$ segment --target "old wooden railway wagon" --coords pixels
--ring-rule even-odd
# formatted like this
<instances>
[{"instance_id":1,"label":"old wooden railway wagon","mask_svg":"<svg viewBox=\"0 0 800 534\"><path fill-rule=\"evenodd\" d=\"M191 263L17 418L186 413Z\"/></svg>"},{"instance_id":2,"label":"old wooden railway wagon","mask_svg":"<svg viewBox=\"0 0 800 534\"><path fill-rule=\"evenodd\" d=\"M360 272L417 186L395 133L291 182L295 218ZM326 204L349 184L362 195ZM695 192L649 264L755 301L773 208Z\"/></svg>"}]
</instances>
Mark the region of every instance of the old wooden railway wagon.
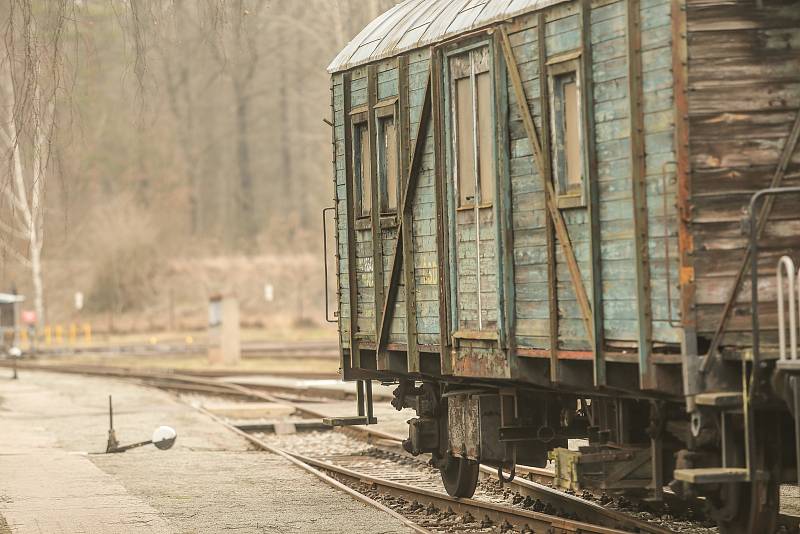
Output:
<instances>
[{"instance_id":1,"label":"old wooden railway wagon","mask_svg":"<svg viewBox=\"0 0 800 534\"><path fill-rule=\"evenodd\" d=\"M506 479L517 464L544 465L549 456L556 461L558 483L568 487L639 492L659 499L666 484L678 495L704 495L724 532L769 532L778 508L778 483L796 480L795 424L800 413L796 354L797 290L795 265L800 263L800 63L800 0L405 0L367 26L331 63L339 333L344 377L359 382L359 416L332 420L332 424L371 424L371 380L399 383L393 405L416 408L405 447L413 453L431 452L449 492L461 496L474 492L478 462L495 466ZM567 449L568 437L589 440L577 451Z\"/></svg>"}]
</instances>

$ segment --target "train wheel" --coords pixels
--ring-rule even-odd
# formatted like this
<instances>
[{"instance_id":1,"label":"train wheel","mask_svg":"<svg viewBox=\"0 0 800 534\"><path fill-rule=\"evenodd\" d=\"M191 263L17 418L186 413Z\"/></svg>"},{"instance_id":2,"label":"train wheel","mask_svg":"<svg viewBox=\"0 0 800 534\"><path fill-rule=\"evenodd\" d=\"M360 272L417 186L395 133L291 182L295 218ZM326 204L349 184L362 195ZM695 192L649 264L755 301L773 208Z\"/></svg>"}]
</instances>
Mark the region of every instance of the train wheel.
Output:
<instances>
[{"instance_id":1,"label":"train wheel","mask_svg":"<svg viewBox=\"0 0 800 534\"><path fill-rule=\"evenodd\" d=\"M773 480L744 483L735 483L727 484L720 493L720 501L726 504L721 508L716 508L713 514L717 521L721 534L757 534L774 532L779 505L779 484Z\"/></svg>"},{"instance_id":2,"label":"train wheel","mask_svg":"<svg viewBox=\"0 0 800 534\"><path fill-rule=\"evenodd\" d=\"M449 495L455 497L472 497L477 486L479 470L479 463L471 460L451 456L447 456L440 468L441 477L445 488Z\"/></svg>"},{"instance_id":3,"label":"train wheel","mask_svg":"<svg viewBox=\"0 0 800 534\"><path fill-rule=\"evenodd\" d=\"M730 483L723 485L716 498L711 500L712 515L717 522L721 534L769 534L775 531L779 507L779 482L775 479L776 471L780 474L780 469L774 466L780 465L780 448L775 445L781 441L778 439L770 441L764 439L774 428L763 421L759 431L760 438L756 443L756 453L753 458L756 463L756 470L770 473L770 479L744 483ZM731 452L738 463L744 464L744 448L742 443Z\"/></svg>"}]
</instances>

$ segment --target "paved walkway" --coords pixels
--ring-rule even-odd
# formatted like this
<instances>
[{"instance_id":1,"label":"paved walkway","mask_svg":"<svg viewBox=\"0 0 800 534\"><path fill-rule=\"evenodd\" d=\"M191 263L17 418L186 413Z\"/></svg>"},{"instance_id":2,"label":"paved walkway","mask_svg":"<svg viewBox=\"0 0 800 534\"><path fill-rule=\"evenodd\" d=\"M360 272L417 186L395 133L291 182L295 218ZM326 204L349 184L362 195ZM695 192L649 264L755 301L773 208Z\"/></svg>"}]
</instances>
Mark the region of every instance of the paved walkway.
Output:
<instances>
[{"instance_id":1,"label":"paved walkway","mask_svg":"<svg viewBox=\"0 0 800 534\"><path fill-rule=\"evenodd\" d=\"M246 442L168 394L118 380L36 372L21 372L17 382L0 375L0 533L199 533L229 531L244 532L408 532L406 528L391 517L349 497L275 456L250 450ZM116 433L122 444L148 439L153 428L163 423L174 427L179 431L175 447L166 452L148 446L117 455L93 454L104 450L107 430L107 395L114 396Z\"/></svg>"}]
</instances>

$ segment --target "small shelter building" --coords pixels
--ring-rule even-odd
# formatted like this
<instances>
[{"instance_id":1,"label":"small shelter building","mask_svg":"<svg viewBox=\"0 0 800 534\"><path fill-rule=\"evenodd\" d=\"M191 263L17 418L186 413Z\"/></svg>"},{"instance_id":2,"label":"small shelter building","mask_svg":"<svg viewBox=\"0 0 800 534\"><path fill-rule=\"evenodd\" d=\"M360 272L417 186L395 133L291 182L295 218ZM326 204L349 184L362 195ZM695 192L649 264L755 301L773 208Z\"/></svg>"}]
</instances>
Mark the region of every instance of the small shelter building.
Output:
<instances>
[{"instance_id":1,"label":"small shelter building","mask_svg":"<svg viewBox=\"0 0 800 534\"><path fill-rule=\"evenodd\" d=\"M20 305L25 301L25 297L21 295L8 293L0 293L0 351L5 352L10 348L18 345L20 333Z\"/></svg>"}]
</instances>

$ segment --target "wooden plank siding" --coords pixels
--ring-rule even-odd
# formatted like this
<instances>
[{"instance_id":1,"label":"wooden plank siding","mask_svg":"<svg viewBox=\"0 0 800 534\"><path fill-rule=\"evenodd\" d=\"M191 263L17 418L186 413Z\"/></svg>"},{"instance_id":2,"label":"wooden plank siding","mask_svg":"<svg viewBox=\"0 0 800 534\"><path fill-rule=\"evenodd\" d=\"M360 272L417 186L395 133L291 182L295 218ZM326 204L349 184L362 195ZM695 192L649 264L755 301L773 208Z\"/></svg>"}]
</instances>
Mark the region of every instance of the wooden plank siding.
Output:
<instances>
[{"instance_id":1,"label":"wooden plank siding","mask_svg":"<svg viewBox=\"0 0 800 534\"><path fill-rule=\"evenodd\" d=\"M527 137L511 83L506 83L509 106L508 138L509 142L509 172L511 181L514 243L514 265L516 332L517 343L519 347L549 348L549 307L547 267L547 243L545 223L546 214L544 194L537 168L532 157L532 147ZM539 80L539 45L536 27L532 18L530 24L519 31L509 33L509 37L536 126L542 131Z\"/></svg>"},{"instance_id":2,"label":"wooden plank siding","mask_svg":"<svg viewBox=\"0 0 800 534\"><path fill-rule=\"evenodd\" d=\"M691 179L691 212L690 227L694 245L695 306L698 338L708 341L713 337L747 247L740 225L744 210L753 192L769 186L800 105L800 2L796 0L771 0L758 9L751 3L687 0L688 94ZM774 275L778 257L786 252L793 253L796 262L800 260L800 224L797 220L797 198L777 201L760 244L763 248L759 263L760 313L763 343L775 343L777 326ZM720 342L721 347L750 343L750 287L748 274ZM800 150L795 150L782 185L800 185Z\"/></svg>"},{"instance_id":3,"label":"wooden plank siding","mask_svg":"<svg viewBox=\"0 0 800 534\"><path fill-rule=\"evenodd\" d=\"M332 81L332 103L334 151L334 163L333 167L335 187L336 211L337 273L338 286L337 295L338 299L339 339L341 348L349 348L350 342L350 304L348 272L347 225L347 202L344 148L344 102L343 75L335 75Z\"/></svg>"},{"instance_id":4,"label":"wooden plank siding","mask_svg":"<svg viewBox=\"0 0 800 534\"><path fill-rule=\"evenodd\" d=\"M633 241L629 113L626 53L626 13L624 1L595 4L590 13L594 110L594 133L600 225L600 254L604 333L611 346L618 342L627 347L637 340L635 277L635 259ZM663 182L667 184L667 195L674 195L674 167L666 168L673 173L662 181L663 162L674 159L671 114L671 83L664 84L663 64L668 74L671 63L671 38L668 0L646 0L641 2L644 103L645 172L648 199L653 206L648 219L650 226L648 249L652 260L651 269L654 340L678 343L678 331L666 323L666 270L664 246ZM514 220L514 241L517 341L520 347L549 349L549 325L546 228L544 195L512 91L509 85L509 146ZM543 128L541 117L538 42L534 17L513 26L509 34L537 128ZM556 246L559 338L559 349L589 350L574 292L560 248ZM547 59L580 48L580 22L576 4L546 11L545 42ZM585 285L591 287L591 265L589 219L585 209L562 210ZM677 283L677 249L676 224L667 224L670 234L666 239L671 245L669 276L674 287ZM674 218L675 201L668 200L668 215Z\"/></svg>"},{"instance_id":5,"label":"wooden plank siding","mask_svg":"<svg viewBox=\"0 0 800 534\"><path fill-rule=\"evenodd\" d=\"M586 205L548 212L543 181L516 97L505 63L493 66L499 133L496 200L504 212L481 212L482 321L507 328L498 339L452 339L459 321L441 331L441 324L456 315L469 321L476 308L475 214L459 211L454 225L436 197L450 194L447 187L437 183L437 167L443 184L452 179L445 159L449 147L434 147L434 138L446 140L444 99L450 88L440 86L432 124L424 141L407 233L411 246L402 253L412 270L400 277L386 341L390 351L404 351L410 339L426 357L452 342L454 353L442 351L442 371L465 374L487 372L482 360L502 358L540 358L529 366L545 380L559 381L559 372L550 372L543 360L554 356L586 367L597 350L614 362L635 362L642 321L637 304L637 264L633 170L637 151L642 155L638 196L647 205L641 240L646 251L651 339L656 351L665 344L680 344L681 299L678 224L671 0L572 0L502 22L506 30L535 128L545 151L549 151L550 119L542 106L549 106L547 69L564 58L590 62L579 68L591 91L581 100L593 113L582 122L591 137ZM698 329L712 332L724 298L724 281L729 279L744 241L738 231L740 206L769 175L800 100L800 39L795 28L760 15L744 24L735 7L710 6L708 0L688 0L692 206L698 215L690 225L696 249ZM398 237L397 217L383 215L348 231L348 192L345 145L346 109L362 108L370 101L369 88L374 89L373 104L395 99L408 106L394 115L406 160L415 142L433 50L441 51L441 70L447 68L446 49L461 45L457 40L435 49L426 48L349 70L349 102L345 103L344 74L334 74L331 87L334 130L340 341L345 350L355 338L363 349L374 348ZM584 288L597 318L598 347L587 334L585 297L579 301L565 253L553 227L560 211ZM758 76L773 76L776 92L765 91L761 85L735 84L718 76L715 61ZM630 84L628 6L638 10L640 81ZM457 257L440 261L442 224L460 244ZM759 65L768 49L785 58L772 71ZM800 0L773 0L778 5L764 8L771 13L800 4ZM453 289L460 289L455 310L440 310L440 302L450 303ZM800 227L793 231L767 230L777 239L790 240ZM381 261L382 287L375 288L375 261ZM378 356L378 369L395 371L387 357ZM631 92L640 83L641 103L632 107ZM712 99L714 90L732 95L728 100ZM406 300L406 284L413 280L413 298ZM800 183L800 154L792 171ZM498 64L505 55L498 49L491 59ZM632 144L633 134L641 137L641 151ZM407 359L417 373L421 358ZM459 364L460 355L479 363ZM591 53L581 52L584 40L591 46ZM754 139L748 134L752 128L761 133ZM742 42L727 35L739 31ZM631 120L637 108L641 121ZM726 186L725 195L714 183ZM596 386L605 381L598 373Z\"/></svg>"},{"instance_id":6,"label":"wooden plank siding","mask_svg":"<svg viewBox=\"0 0 800 534\"><path fill-rule=\"evenodd\" d=\"M419 343L425 345L438 345L440 340L439 321L439 277L436 238L437 232L436 212L435 169L433 135L433 128L429 128L423 151L415 198L413 204L413 260L416 288L417 333ZM416 133L420 118L430 66L430 52L426 50L410 53L408 62L409 114L410 147L416 142Z\"/></svg>"}]
</instances>

